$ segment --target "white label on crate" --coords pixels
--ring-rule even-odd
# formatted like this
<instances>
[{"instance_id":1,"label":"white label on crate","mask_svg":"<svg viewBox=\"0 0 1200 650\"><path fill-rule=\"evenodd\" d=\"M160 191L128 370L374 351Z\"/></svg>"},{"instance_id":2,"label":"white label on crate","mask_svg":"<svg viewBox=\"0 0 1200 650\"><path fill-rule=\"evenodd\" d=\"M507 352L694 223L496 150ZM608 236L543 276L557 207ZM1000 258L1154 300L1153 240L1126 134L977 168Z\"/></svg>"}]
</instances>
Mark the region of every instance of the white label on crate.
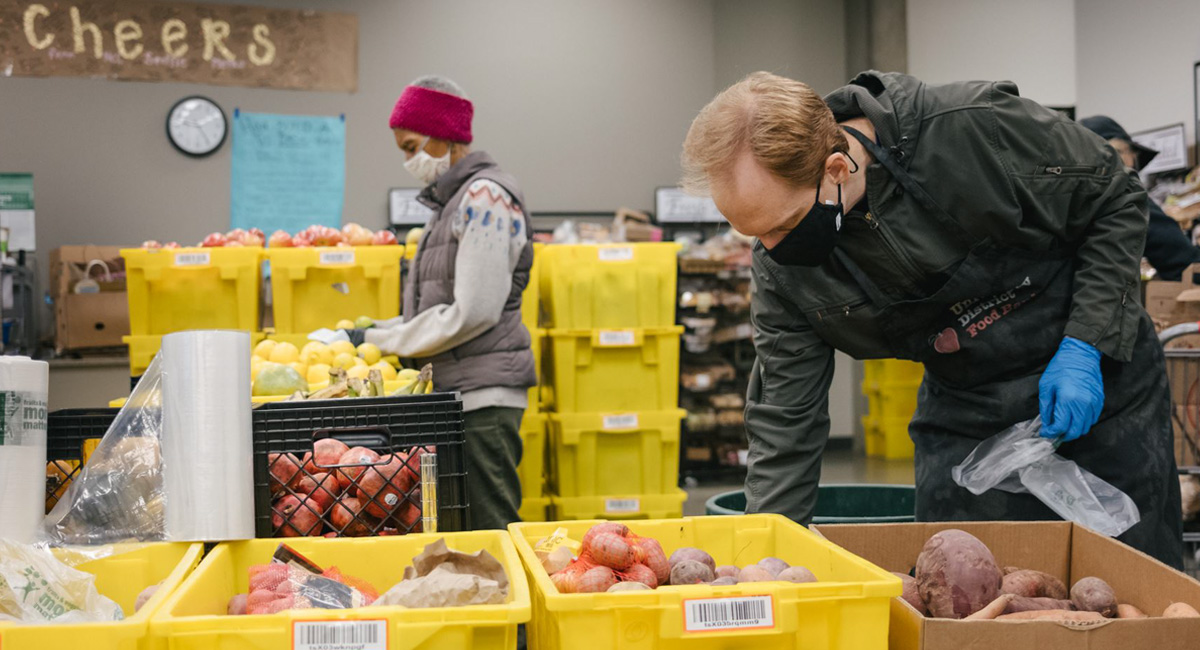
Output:
<instances>
[{"instance_id":1,"label":"white label on crate","mask_svg":"<svg viewBox=\"0 0 1200 650\"><path fill-rule=\"evenodd\" d=\"M640 499L632 498L607 498L605 501L605 512L610 514L621 513L637 513L640 509Z\"/></svg>"},{"instance_id":2,"label":"white label on crate","mask_svg":"<svg viewBox=\"0 0 1200 650\"><path fill-rule=\"evenodd\" d=\"M635 413L630 414L610 415L604 415L602 418L602 429L607 430L632 429L639 427L639 416Z\"/></svg>"},{"instance_id":3,"label":"white label on crate","mask_svg":"<svg viewBox=\"0 0 1200 650\"><path fill-rule=\"evenodd\" d=\"M209 252L199 252L179 253L175 254L174 263L175 266L198 266L210 264L211 257Z\"/></svg>"},{"instance_id":4,"label":"white label on crate","mask_svg":"<svg viewBox=\"0 0 1200 650\"><path fill-rule=\"evenodd\" d=\"M633 259L633 251L632 247L624 246L626 247L602 247L598 249L598 257L600 261L608 262L619 261L627 261Z\"/></svg>"},{"instance_id":5,"label":"white label on crate","mask_svg":"<svg viewBox=\"0 0 1200 650\"><path fill-rule=\"evenodd\" d=\"M773 599L770 595L739 597L696 599L684 600L685 631L694 632L774 628Z\"/></svg>"},{"instance_id":6,"label":"white label on crate","mask_svg":"<svg viewBox=\"0 0 1200 650\"><path fill-rule=\"evenodd\" d=\"M293 650L388 650L387 620L358 620L356 621L295 621L293 631Z\"/></svg>"},{"instance_id":7,"label":"white label on crate","mask_svg":"<svg viewBox=\"0 0 1200 650\"><path fill-rule=\"evenodd\" d=\"M712 380L710 374L704 373L706 374L700 374L695 376L694 381L695 388L698 390L703 390L709 388L712 384Z\"/></svg>"},{"instance_id":8,"label":"white label on crate","mask_svg":"<svg viewBox=\"0 0 1200 650\"><path fill-rule=\"evenodd\" d=\"M737 452L737 458L739 465L744 466L748 466L748 449L739 449Z\"/></svg>"},{"instance_id":9,"label":"white label on crate","mask_svg":"<svg viewBox=\"0 0 1200 650\"><path fill-rule=\"evenodd\" d=\"M355 263L355 252L352 250L334 250L330 251L320 251L319 256L319 264L323 266L328 265L347 265Z\"/></svg>"},{"instance_id":10,"label":"white label on crate","mask_svg":"<svg viewBox=\"0 0 1200 650\"><path fill-rule=\"evenodd\" d=\"M633 330L600 330L598 334L599 346L604 347L631 346L635 344L635 334Z\"/></svg>"}]
</instances>

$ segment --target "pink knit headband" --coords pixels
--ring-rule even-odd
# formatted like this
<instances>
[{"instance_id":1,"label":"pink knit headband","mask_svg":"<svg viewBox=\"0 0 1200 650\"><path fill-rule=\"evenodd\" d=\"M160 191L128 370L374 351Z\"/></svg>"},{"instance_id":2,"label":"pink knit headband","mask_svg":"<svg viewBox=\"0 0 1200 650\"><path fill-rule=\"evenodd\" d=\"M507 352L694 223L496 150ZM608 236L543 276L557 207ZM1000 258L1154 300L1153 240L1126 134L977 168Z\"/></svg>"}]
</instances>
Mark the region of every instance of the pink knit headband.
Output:
<instances>
[{"instance_id":1,"label":"pink knit headband","mask_svg":"<svg viewBox=\"0 0 1200 650\"><path fill-rule=\"evenodd\" d=\"M393 129L402 128L435 138L462 143L472 143L471 123L473 116L473 105L469 100L436 90L409 85L404 89L395 106L390 118L389 125Z\"/></svg>"}]
</instances>

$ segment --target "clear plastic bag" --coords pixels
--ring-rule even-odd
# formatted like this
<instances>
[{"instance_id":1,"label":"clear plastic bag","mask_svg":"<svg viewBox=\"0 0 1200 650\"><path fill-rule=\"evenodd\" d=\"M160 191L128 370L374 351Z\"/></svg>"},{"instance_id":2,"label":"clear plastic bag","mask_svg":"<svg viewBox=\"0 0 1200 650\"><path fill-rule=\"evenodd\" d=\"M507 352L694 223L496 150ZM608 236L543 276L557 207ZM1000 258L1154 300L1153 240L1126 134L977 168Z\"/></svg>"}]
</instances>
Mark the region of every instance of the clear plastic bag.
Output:
<instances>
[{"instance_id":1,"label":"clear plastic bag","mask_svg":"<svg viewBox=\"0 0 1200 650\"><path fill-rule=\"evenodd\" d=\"M58 559L47 549L17 543L10 540L0 539L0 620L37 624L49 623L58 624L114 621L124 619L124 613L118 604L98 593L95 584L95 576L69 567Z\"/></svg>"},{"instance_id":2,"label":"clear plastic bag","mask_svg":"<svg viewBox=\"0 0 1200 650\"><path fill-rule=\"evenodd\" d=\"M1136 505L1126 494L1073 462L1054 453L1058 442L1040 437L1041 421L1040 417L1018 424L980 443L951 473L956 483L977 495L994 488L1013 493L1031 493L1060 516L1112 537L1122 534L1141 519Z\"/></svg>"},{"instance_id":3,"label":"clear plastic bag","mask_svg":"<svg viewBox=\"0 0 1200 650\"><path fill-rule=\"evenodd\" d=\"M166 539L161 455L162 407L160 357L156 356L99 444L65 494L43 522L37 541L51 546L74 545L97 545L128 541L161 541Z\"/></svg>"}]
</instances>

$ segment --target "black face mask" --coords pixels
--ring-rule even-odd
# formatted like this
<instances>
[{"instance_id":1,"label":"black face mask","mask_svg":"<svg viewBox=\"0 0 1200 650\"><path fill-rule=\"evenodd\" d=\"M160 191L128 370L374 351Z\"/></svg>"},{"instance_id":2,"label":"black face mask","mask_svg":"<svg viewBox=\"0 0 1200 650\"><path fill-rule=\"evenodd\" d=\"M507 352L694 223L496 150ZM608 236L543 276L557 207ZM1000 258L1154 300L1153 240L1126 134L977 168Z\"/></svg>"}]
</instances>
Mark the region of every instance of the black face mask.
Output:
<instances>
[{"instance_id":1,"label":"black face mask","mask_svg":"<svg viewBox=\"0 0 1200 650\"><path fill-rule=\"evenodd\" d=\"M818 185L815 203L805 217L779 242L767 251L768 256L779 265L792 266L817 267L827 260L834 250L841 227L843 209L841 197L841 187L839 183L837 204L822 203L819 196L820 186Z\"/></svg>"}]
</instances>

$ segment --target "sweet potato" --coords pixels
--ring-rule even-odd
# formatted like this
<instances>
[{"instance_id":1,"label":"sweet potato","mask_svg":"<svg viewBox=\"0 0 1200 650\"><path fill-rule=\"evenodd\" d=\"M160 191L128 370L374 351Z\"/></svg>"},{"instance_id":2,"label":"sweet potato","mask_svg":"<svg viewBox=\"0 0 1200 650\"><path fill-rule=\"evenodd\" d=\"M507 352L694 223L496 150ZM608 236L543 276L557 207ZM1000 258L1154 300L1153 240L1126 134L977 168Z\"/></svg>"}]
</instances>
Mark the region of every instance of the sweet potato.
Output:
<instances>
[{"instance_id":1,"label":"sweet potato","mask_svg":"<svg viewBox=\"0 0 1200 650\"><path fill-rule=\"evenodd\" d=\"M1026 611L998 616L995 620L1046 620L1060 622L1084 622L1105 620L1103 616L1096 612L1063 610L1039 610L1037 611Z\"/></svg>"},{"instance_id":2,"label":"sweet potato","mask_svg":"<svg viewBox=\"0 0 1200 650\"><path fill-rule=\"evenodd\" d=\"M1117 618L1122 619L1129 619L1148 618L1148 616L1137 607L1129 604L1118 604L1117 609Z\"/></svg>"},{"instance_id":3,"label":"sweet potato","mask_svg":"<svg viewBox=\"0 0 1200 650\"><path fill-rule=\"evenodd\" d=\"M731 577L736 578L740 570L739 567L732 565L722 565L717 567L714 572L717 578L726 577Z\"/></svg>"},{"instance_id":4,"label":"sweet potato","mask_svg":"<svg viewBox=\"0 0 1200 650\"><path fill-rule=\"evenodd\" d=\"M979 610L965 617L965 620L991 620L1003 615L1012 599L1016 597L1011 594L1002 594Z\"/></svg>"},{"instance_id":5,"label":"sweet potato","mask_svg":"<svg viewBox=\"0 0 1200 650\"><path fill-rule=\"evenodd\" d=\"M1072 587L1070 593L1071 600L1077 610L1084 611L1096 612L1107 618L1114 618L1117 614L1117 600L1111 587L1102 579L1095 577L1080 578Z\"/></svg>"},{"instance_id":6,"label":"sweet potato","mask_svg":"<svg viewBox=\"0 0 1200 650\"><path fill-rule=\"evenodd\" d=\"M576 587L576 593L595 593L604 592L618 582L617 578L611 568L604 566L596 566L589 569L580 576L579 581Z\"/></svg>"},{"instance_id":7,"label":"sweet potato","mask_svg":"<svg viewBox=\"0 0 1200 650\"><path fill-rule=\"evenodd\" d=\"M1200 618L1200 612L1188 604L1181 602L1176 602L1167 607L1164 612L1162 617L1169 618Z\"/></svg>"},{"instance_id":8,"label":"sweet potato","mask_svg":"<svg viewBox=\"0 0 1200 650\"><path fill-rule=\"evenodd\" d=\"M1012 596L1009 601L1004 613L1008 614L1029 611L1060 610L1071 610L1075 609L1071 601L1051 598L1035 598L1006 594Z\"/></svg>"},{"instance_id":9,"label":"sweet potato","mask_svg":"<svg viewBox=\"0 0 1200 650\"><path fill-rule=\"evenodd\" d=\"M588 545L582 547L582 552L589 555L595 562L619 571L627 569L634 563L634 551L632 547L624 538L612 533L600 533L591 538Z\"/></svg>"},{"instance_id":10,"label":"sweet potato","mask_svg":"<svg viewBox=\"0 0 1200 650\"><path fill-rule=\"evenodd\" d=\"M707 565L701 562L694 560L683 560L676 563L671 570L670 579L670 585L687 585L705 583L711 582L715 577L711 568Z\"/></svg>"},{"instance_id":11,"label":"sweet potato","mask_svg":"<svg viewBox=\"0 0 1200 650\"><path fill-rule=\"evenodd\" d=\"M1000 592L1033 598L1050 598L1064 600L1068 598L1068 590L1062 581L1051 575L1036 570L1022 569L1004 575Z\"/></svg>"},{"instance_id":12,"label":"sweet potato","mask_svg":"<svg viewBox=\"0 0 1200 650\"><path fill-rule=\"evenodd\" d=\"M699 562L708 566L711 571L715 571L716 567L715 562L711 556L707 552L693 547L682 547L673 552L669 558L669 563L672 569L680 562L688 560Z\"/></svg>"},{"instance_id":13,"label":"sweet potato","mask_svg":"<svg viewBox=\"0 0 1200 650\"><path fill-rule=\"evenodd\" d=\"M729 586L738 584L736 577L728 576L721 576L709 583L712 586Z\"/></svg>"},{"instance_id":14,"label":"sweet potato","mask_svg":"<svg viewBox=\"0 0 1200 650\"><path fill-rule=\"evenodd\" d=\"M790 567L788 563L776 557L767 557L759 561L757 565L765 569L774 576L778 576L780 572Z\"/></svg>"},{"instance_id":15,"label":"sweet potato","mask_svg":"<svg viewBox=\"0 0 1200 650\"><path fill-rule=\"evenodd\" d=\"M644 590L649 590L652 588L641 582L620 582L613 585L607 589L607 592L639 591Z\"/></svg>"},{"instance_id":16,"label":"sweet potato","mask_svg":"<svg viewBox=\"0 0 1200 650\"><path fill-rule=\"evenodd\" d=\"M893 574L900 578L902 582L903 592L900 597L920 613L924 616L928 615L928 611L919 594L917 586L916 579L909 575L904 573L893 572Z\"/></svg>"},{"instance_id":17,"label":"sweet potato","mask_svg":"<svg viewBox=\"0 0 1200 650\"><path fill-rule=\"evenodd\" d=\"M816 577L810 570L805 567L799 566L792 566L781 571L775 577L775 579L794 583L809 583L818 581Z\"/></svg>"},{"instance_id":18,"label":"sweet potato","mask_svg":"<svg viewBox=\"0 0 1200 650\"><path fill-rule=\"evenodd\" d=\"M664 585L669 582L671 566L659 542L652 538L644 537L634 539L635 558L640 563L645 565L654 571L659 585Z\"/></svg>"},{"instance_id":19,"label":"sweet potato","mask_svg":"<svg viewBox=\"0 0 1200 650\"><path fill-rule=\"evenodd\" d=\"M775 577L770 574L770 572L757 565L750 565L741 569L736 579L739 583L758 582L765 582L775 580Z\"/></svg>"},{"instance_id":20,"label":"sweet potato","mask_svg":"<svg viewBox=\"0 0 1200 650\"><path fill-rule=\"evenodd\" d=\"M948 529L932 536L925 544L917 560L915 571L919 595L933 617L960 619L978 611L991 602L999 595L1003 576L991 552L980 540L962 530Z\"/></svg>"},{"instance_id":21,"label":"sweet potato","mask_svg":"<svg viewBox=\"0 0 1200 650\"><path fill-rule=\"evenodd\" d=\"M605 533L611 533L623 538L629 535L630 532L627 526L618 522L604 522L591 527L584 535L581 541L581 548L585 549L590 547L592 539L597 535Z\"/></svg>"}]
</instances>

